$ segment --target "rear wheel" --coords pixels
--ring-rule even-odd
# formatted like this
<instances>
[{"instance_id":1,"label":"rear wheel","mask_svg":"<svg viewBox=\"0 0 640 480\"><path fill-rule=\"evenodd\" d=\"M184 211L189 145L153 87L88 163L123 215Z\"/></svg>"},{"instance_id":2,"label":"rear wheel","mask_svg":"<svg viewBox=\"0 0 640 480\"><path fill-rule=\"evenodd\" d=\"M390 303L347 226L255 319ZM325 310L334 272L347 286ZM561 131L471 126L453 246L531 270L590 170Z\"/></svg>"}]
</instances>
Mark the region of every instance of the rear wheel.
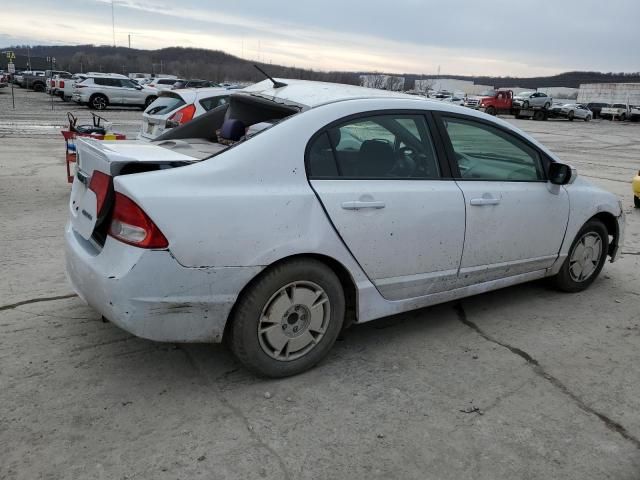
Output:
<instances>
[{"instance_id":1,"label":"rear wheel","mask_svg":"<svg viewBox=\"0 0 640 480\"><path fill-rule=\"evenodd\" d=\"M89 101L89 107L98 110L103 110L107 108L108 104L108 98L101 94L96 94L91 97Z\"/></svg>"},{"instance_id":2,"label":"rear wheel","mask_svg":"<svg viewBox=\"0 0 640 480\"><path fill-rule=\"evenodd\" d=\"M575 115L574 111L569 111L568 115L568 119L569 121L573 121L575 116Z\"/></svg>"},{"instance_id":3,"label":"rear wheel","mask_svg":"<svg viewBox=\"0 0 640 480\"><path fill-rule=\"evenodd\" d=\"M634 196L634 204L635 208L640 208L640 197L636 196Z\"/></svg>"},{"instance_id":4,"label":"rear wheel","mask_svg":"<svg viewBox=\"0 0 640 480\"><path fill-rule=\"evenodd\" d=\"M294 259L273 267L257 279L238 300L231 322L229 344L236 357L249 369L260 375L274 378L295 375L311 368L324 358L333 345L342 327L345 313L345 297L340 280L328 266L314 259Z\"/></svg>"},{"instance_id":5,"label":"rear wheel","mask_svg":"<svg viewBox=\"0 0 640 480\"><path fill-rule=\"evenodd\" d=\"M589 220L578 233L560 270L553 280L556 287L566 292L578 292L584 290L596 279L603 267L608 250L609 244L608 232L603 223L598 220Z\"/></svg>"}]
</instances>

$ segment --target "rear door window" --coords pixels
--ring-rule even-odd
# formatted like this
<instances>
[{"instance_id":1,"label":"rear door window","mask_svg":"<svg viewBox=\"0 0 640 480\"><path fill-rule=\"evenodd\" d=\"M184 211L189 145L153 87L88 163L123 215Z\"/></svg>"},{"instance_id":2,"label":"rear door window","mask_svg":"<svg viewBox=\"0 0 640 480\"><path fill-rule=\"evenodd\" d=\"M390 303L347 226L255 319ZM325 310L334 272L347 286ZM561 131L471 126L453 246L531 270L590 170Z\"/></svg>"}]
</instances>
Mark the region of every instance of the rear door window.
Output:
<instances>
[{"instance_id":1,"label":"rear door window","mask_svg":"<svg viewBox=\"0 0 640 480\"><path fill-rule=\"evenodd\" d=\"M347 179L366 179L441 178L436 155L425 118L420 115L411 115L378 115L354 119L328 129L326 133L319 136L310 147L308 160L309 176L313 178L324 178L336 176Z\"/></svg>"}]
</instances>

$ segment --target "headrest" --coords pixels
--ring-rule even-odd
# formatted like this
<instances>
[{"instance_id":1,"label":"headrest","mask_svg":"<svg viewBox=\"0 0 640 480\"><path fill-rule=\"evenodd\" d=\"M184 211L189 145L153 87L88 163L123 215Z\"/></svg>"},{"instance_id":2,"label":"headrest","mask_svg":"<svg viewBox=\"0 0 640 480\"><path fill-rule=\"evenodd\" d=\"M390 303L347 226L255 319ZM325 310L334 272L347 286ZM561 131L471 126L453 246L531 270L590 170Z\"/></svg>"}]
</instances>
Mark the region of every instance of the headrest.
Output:
<instances>
[{"instance_id":1,"label":"headrest","mask_svg":"<svg viewBox=\"0 0 640 480\"><path fill-rule=\"evenodd\" d=\"M245 134L245 126L243 122L239 120L233 119L227 119L223 124L220 130L220 136L228 140L235 141L239 141Z\"/></svg>"}]
</instances>

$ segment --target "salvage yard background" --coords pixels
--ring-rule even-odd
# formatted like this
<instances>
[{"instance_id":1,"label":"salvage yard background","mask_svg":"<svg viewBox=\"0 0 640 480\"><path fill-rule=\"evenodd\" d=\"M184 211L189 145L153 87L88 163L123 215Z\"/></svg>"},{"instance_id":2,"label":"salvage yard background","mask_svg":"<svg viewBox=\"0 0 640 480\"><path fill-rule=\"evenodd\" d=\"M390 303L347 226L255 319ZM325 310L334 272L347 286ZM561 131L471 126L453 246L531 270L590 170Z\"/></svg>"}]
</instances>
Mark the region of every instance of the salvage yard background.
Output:
<instances>
[{"instance_id":1,"label":"salvage yard background","mask_svg":"<svg viewBox=\"0 0 640 480\"><path fill-rule=\"evenodd\" d=\"M16 89L16 110L12 110L10 88L0 91L0 251L0 478L165 479L234 478L313 479L363 478L452 479L544 478L549 479L637 479L640 475L640 210L634 210L629 181L640 167L640 123L509 120L543 142L590 180L620 196L627 214L627 233L621 261L606 265L603 273L588 291L572 295L558 293L539 281L355 327L345 333L325 362L308 373L278 381L257 379L240 367L222 346L157 344L134 337L105 322L72 293L64 277L63 233L70 187L66 182L61 128L70 109L85 123L91 119L87 109L55 100L53 112L47 95ZM134 138L140 123L141 110L110 109L102 113L119 130Z\"/></svg>"}]
</instances>

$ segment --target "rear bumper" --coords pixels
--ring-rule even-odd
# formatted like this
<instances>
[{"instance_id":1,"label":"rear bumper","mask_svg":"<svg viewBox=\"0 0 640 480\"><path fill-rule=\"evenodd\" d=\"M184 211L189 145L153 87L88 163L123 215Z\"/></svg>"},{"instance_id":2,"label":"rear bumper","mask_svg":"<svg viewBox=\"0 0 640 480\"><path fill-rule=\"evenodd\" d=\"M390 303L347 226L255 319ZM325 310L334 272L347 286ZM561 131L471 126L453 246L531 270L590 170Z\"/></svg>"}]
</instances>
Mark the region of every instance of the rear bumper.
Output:
<instances>
[{"instance_id":1,"label":"rear bumper","mask_svg":"<svg viewBox=\"0 0 640 480\"><path fill-rule=\"evenodd\" d=\"M83 300L106 318L123 329L139 337L157 341L176 342L220 342L227 319L240 291L263 267L250 267L187 268L180 265L168 251L144 250L124 244L110 237L101 252L73 231L69 223L65 231L65 248L67 277L73 288Z\"/></svg>"}]
</instances>

